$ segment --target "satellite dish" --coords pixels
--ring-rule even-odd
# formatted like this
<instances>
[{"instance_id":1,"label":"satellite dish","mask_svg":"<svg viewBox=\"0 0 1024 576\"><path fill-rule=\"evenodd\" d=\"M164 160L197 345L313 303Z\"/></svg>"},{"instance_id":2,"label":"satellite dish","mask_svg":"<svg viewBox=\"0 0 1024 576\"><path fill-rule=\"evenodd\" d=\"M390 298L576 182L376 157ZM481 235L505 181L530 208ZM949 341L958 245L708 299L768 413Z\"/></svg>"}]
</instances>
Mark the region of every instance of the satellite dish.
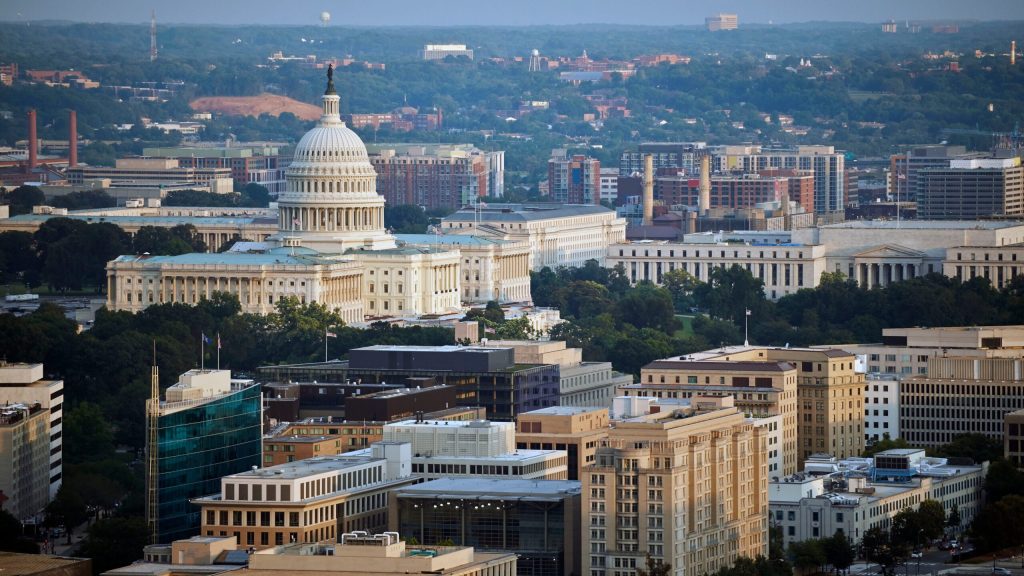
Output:
<instances>
[{"instance_id":1,"label":"satellite dish","mask_svg":"<svg viewBox=\"0 0 1024 576\"><path fill-rule=\"evenodd\" d=\"M331 18L330 12L324 11L320 14L320 18L322 25L322 26L326 26L329 22Z\"/></svg>"}]
</instances>

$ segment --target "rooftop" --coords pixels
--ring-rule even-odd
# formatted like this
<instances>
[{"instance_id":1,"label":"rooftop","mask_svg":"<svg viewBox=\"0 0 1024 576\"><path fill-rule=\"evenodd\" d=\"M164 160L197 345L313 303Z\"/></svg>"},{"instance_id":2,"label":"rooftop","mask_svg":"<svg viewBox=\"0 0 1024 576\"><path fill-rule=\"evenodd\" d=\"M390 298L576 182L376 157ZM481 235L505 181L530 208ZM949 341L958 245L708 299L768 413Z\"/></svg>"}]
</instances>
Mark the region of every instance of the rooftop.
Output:
<instances>
[{"instance_id":1,"label":"rooftop","mask_svg":"<svg viewBox=\"0 0 1024 576\"><path fill-rule=\"evenodd\" d=\"M482 246L511 244L511 241L502 240L467 234L450 235L440 234L395 234L396 240L410 244L432 244L449 245Z\"/></svg>"},{"instance_id":2,"label":"rooftop","mask_svg":"<svg viewBox=\"0 0 1024 576\"><path fill-rule=\"evenodd\" d=\"M552 406L523 413L522 415L550 415L569 416L593 412L600 410L607 410L607 408L599 407L581 407L559 406Z\"/></svg>"},{"instance_id":3,"label":"rooftop","mask_svg":"<svg viewBox=\"0 0 1024 576\"><path fill-rule=\"evenodd\" d=\"M953 221L925 220L858 220L821 226L824 229L863 229L874 230L897 229L932 230L997 230L1022 226L1024 222L1016 221Z\"/></svg>"},{"instance_id":4,"label":"rooftop","mask_svg":"<svg viewBox=\"0 0 1024 576\"><path fill-rule=\"evenodd\" d=\"M606 214L614 216L614 212L606 207L594 205L550 204L537 203L539 204L490 204L476 208L464 208L444 218L445 222L508 221L531 221L589 215Z\"/></svg>"},{"instance_id":5,"label":"rooftop","mask_svg":"<svg viewBox=\"0 0 1024 576\"><path fill-rule=\"evenodd\" d=\"M675 359L656 360L642 367L642 369L669 370L713 371L734 372L739 371L760 372L783 372L795 369L792 365L786 362L731 361L713 361L677 359L682 357Z\"/></svg>"},{"instance_id":6,"label":"rooftop","mask_svg":"<svg viewBox=\"0 0 1024 576\"><path fill-rule=\"evenodd\" d=\"M6 576L27 576L44 572L67 569L76 564L90 561L89 559L35 554L25 554L0 551L0 571Z\"/></svg>"},{"instance_id":7,"label":"rooftop","mask_svg":"<svg viewBox=\"0 0 1024 576\"><path fill-rule=\"evenodd\" d=\"M164 264L195 266L258 266L281 265L300 265L304 266L319 265L326 265L342 262L352 262L347 259L334 259L326 258L309 249L278 248L267 252L257 253L228 252L222 253L191 253L172 256L124 255L115 259L116 262L134 262L146 265L166 265Z\"/></svg>"},{"instance_id":8,"label":"rooftop","mask_svg":"<svg viewBox=\"0 0 1024 576\"><path fill-rule=\"evenodd\" d=\"M347 454L335 456L320 456L279 465L233 474L223 478L228 479L263 479L270 478L284 480L292 480L341 470L378 461L381 460L367 455L352 456Z\"/></svg>"},{"instance_id":9,"label":"rooftop","mask_svg":"<svg viewBox=\"0 0 1024 576\"><path fill-rule=\"evenodd\" d=\"M397 491L397 496L419 496L450 497L464 499L468 497L484 500L497 500L507 498L534 500L548 499L552 496L563 496L581 494L581 482L572 480L536 480L513 478L494 479L490 478L441 478L404 487Z\"/></svg>"}]
</instances>

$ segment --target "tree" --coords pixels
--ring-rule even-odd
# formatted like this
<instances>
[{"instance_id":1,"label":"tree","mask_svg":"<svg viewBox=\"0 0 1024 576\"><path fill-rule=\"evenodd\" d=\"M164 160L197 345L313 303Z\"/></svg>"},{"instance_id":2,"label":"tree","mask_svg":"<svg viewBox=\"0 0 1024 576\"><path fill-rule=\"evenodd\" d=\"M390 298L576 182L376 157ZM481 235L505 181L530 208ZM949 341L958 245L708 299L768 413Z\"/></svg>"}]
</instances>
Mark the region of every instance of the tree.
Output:
<instances>
[{"instance_id":1,"label":"tree","mask_svg":"<svg viewBox=\"0 0 1024 576\"><path fill-rule=\"evenodd\" d=\"M885 531L878 527L873 527L866 532L862 542L864 556L871 562L879 564L883 575L888 576L893 576L895 572L895 567L907 557L907 550L906 546L890 538L890 533Z\"/></svg>"},{"instance_id":2,"label":"tree","mask_svg":"<svg viewBox=\"0 0 1024 576\"><path fill-rule=\"evenodd\" d=\"M37 187L29 185L22 185L4 194L2 200L10 206L10 215L12 216L31 213L33 206L45 204L45 196L41 189Z\"/></svg>"},{"instance_id":3,"label":"tree","mask_svg":"<svg viewBox=\"0 0 1024 576\"><path fill-rule=\"evenodd\" d=\"M65 452L64 456L65 462L70 464L93 461L101 461L114 456L114 435L109 422L100 406L91 402L81 402L65 412L64 419Z\"/></svg>"},{"instance_id":4,"label":"tree","mask_svg":"<svg viewBox=\"0 0 1024 576\"><path fill-rule=\"evenodd\" d=\"M827 563L831 565L835 570L841 572L849 568L853 563L855 559L855 551L852 544L847 536L842 530L838 530L829 538L823 540L822 542Z\"/></svg>"},{"instance_id":5,"label":"tree","mask_svg":"<svg viewBox=\"0 0 1024 576\"><path fill-rule=\"evenodd\" d=\"M113 207L117 205L116 200L112 197L103 189L91 189L87 190L78 191L55 197L50 200L49 204L55 207L65 208L72 210Z\"/></svg>"},{"instance_id":6,"label":"tree","mask_svg":"<svg viewBox=\"0 0 1024 576\"><path fill-rule=\"evenodd\" d=\"M243 189L241 194L240 205L251 207L268 207L271 197L269 190L266 187L256 183L248 183Z\"/></svg>"},{"instance_id":7,"label":"tree","mask_svg":"<svg viewBox=\"0 0 1024 576\"><path fill-rule=\"evenodd\" d=\"M636 568L636 576L668 576L671 572L671 565L663 562L659 559L655 559L649 553L646 557L645 568Z\"/></svg>"},{"instance_id":8,"label":"tree","mask_svg":"<svg viewBox=\"0 0 1024 576\"><path fill-rule=\"evenodd\" d=\"M979 433L969 433L956 436L950 443L932 450L932 456L947 457L969 458L977 462L994 462L1002 458L1003 450L1001 442Z\"/></svg>"},{"instance_id":9,"label":"tree","mask_svg":"<svg viewBox=\"0 0 1024 576\"><path fill-rule=\"evenodd\" d=\"M94 573L100 573L129 564L139 558L147 541L147 526L142 518L124 518L116 517L97 521L89 530L79 549L79 554L92 559Z\"/></svg>"},{"instance_id":10,"label":"tree","mask_svg":"<svg viewBox=\"0 0 1024 576\"><path fill-rule=\"evenodd\" d=\"M616 304L614 313L617 320L623 323L627 323L637 328L654 328L669 334L674 333L678 326L671 297L667 290L645 282L631 290Z\"/></svg>"},{"instance_id":11,"label":"tree","mask_svg":"<svg viewBox=\"0 0 1024 576\"><path fill-rule=\"evenodd\" d=\"M917 511L910 508L905 508L897 513L893 518L890 533L890 540L908 548L916 545L919 541L922 530L921 519Z\"/></svg>"},{"instance_id":12,"label":"tree","mask_svg":"<svg viewBox=\"0 0 1024 576\"><path fill-rule=\"evenodd\" d=\"M670 293L676 312L687 312L693 307L695 300L693 297L693 293L700 283L694 276L680 268L666 272L662 276L662 286Z\"/></svg>"},{"instance_id":13,"label":"tree","mask_svg":"<svg viewBox=\"0 0 1024 576\"><path fill-rule=\"evenodd\" d=\"M10 513L4 510L0 509L0 551L39 554L39 548L37 544L30 539L24 536L22 523Z\"/></svg>"},{"instance_id":14,"label":"tree","mask_svg":"<svg viewBox=\"0 0 1024 576\"><path fill-rule=\"evenodd\" d=\"M909 445L904 438L891 439L889 433L885 432L880 440L871 445L866 447L863 453L862 452L863 457L870 457L880 452L892 449L898 449L909 448Z\"/></svg>"},{"instance_id":15,"label":"tree","mask_svg":"<svg viewBox=\"0 0 1024 576\"><path fill-rule=\"evenodd\" d=\"M976 546L981 550L994 551L1009 547L1018 547L1024 545L1024 522L1020 522L1024 515L1024 496L1014 495L1008 495L996 502L987 504L972 523L972 532Z\"/></svg>"},{"instance_id":16,"label":"tree","mask_svg":"<svg viewBox=\"0 0 1024 576\"><path fill-rule=\"evenodd\" d=\"M946 516L944 506L939 502L932 499L927 499L920 503L917 513L919 528L923 539L929 540L937 538L943 535L946 522ZM919 540L915 540L915 546L919 547L924 543Z\"/></svg>"},{"instance_id":17,"label":"tree","mask_svg":"<svg viewBox=\"0 0 1024 576\"><path fill-rule=\"evenodd\" d=\"M86 505L79 495L72 489L62 484L57 493L56 497L46 506L46 525L51 526L63 526L67 535L67 543L71 544L71 533L74 528L87 520L88 516Z\"/></svg>"},{"instance_id":18,"label":"tree","mask_svg":"<svg viewBox=\"0 0 1024 576\"><path fill-rule=\"evenodd\" d=\"M1005 460L999 460L990 464L985 480L984 486L986 503L996 502L1009 495L1024 495L1024 474L1010 462Z\"/></svg>"},{"instance_id":19,"label":"tree","mask_svg":"<svg viewBox=\"0 0 1024 576\"><path fill-rule=\"evenodd\" d=\"M947 527L957 530L960 528L962 520L957 504L954 503L949 513L946 523Z\"/></svg>"},{"instance_id":20,"label":"tree","mask_svg":"<svg viewBox=\"0 0 1024 576\"><path fill-rule=\"evenodd\" d=\"M789 547L789 555L795 568L801 572L816 571L827 562L824 548L821 540L815 539L811 539L800 542L792 542Z\"/></svg>"},{"instance_id":21,"label":"tree","mask_svg":"<svg viewBox=\"0 0 1024 576\"><path fill-rule=\"evenodd\" d=\"M135 254L166 255L178 255L192 252L192 246L178 235L172 234L168 228L154 226L143 226L138 229L133 239L134 249Z\"/></svg>"},{"instance_id":22,"label":"tree","mask_svg":"<svg viewBox=\"0 0 1024 576\"><path fill-rule=\"evenodd\" d=\"M385 205L384 216L385 226L390 229L393 233L402 234L422 234L426 233L429 220L425 212L421 207L414 205Z\"/></svg>"},{"instance_id":23,"label":"tree","mask_svg":"<svg viewBox=\"0 0 1024 576\"><path fill-rule=\"evenodd\" d=\"M0 271L7 280L13 280L20 275L24 276L28 271L38 271L40 267L40 262L38 257L35 239L31 233L20 231L8 231L0 233Z\"/></svg>"}]
</instances>

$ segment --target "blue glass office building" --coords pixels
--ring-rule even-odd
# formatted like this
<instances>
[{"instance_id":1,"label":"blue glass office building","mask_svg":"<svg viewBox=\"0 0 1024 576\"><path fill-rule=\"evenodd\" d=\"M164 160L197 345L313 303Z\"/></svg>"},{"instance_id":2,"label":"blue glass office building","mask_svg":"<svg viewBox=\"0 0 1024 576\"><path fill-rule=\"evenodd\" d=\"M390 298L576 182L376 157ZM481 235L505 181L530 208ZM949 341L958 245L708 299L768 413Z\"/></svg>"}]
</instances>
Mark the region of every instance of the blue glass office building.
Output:
<instances>
[{"instance_id":1,"label":"blue glass office building","mask_svg":"<svg viewBox=\"0 0 1024 576\"><path fill-rule=\"evenodd\" d=\"M156 539L157 543L166 543L200 534L200 508L190 503L191 499L219 493L221 477L260 467L262 427L260 387L252 382L231 382L228 389L223 389L224 380L230 376L223 371L220 390L201 390L202 386L183 386L194 393L181 394L179 389L173 400L161 402L157 426L156 470L157 474L155 507ZM172 399L172 390L183 385L187 375L201 371L191 371L182 377L182 381L168 389L167 398Z\"/></svg>"}]
</instances>

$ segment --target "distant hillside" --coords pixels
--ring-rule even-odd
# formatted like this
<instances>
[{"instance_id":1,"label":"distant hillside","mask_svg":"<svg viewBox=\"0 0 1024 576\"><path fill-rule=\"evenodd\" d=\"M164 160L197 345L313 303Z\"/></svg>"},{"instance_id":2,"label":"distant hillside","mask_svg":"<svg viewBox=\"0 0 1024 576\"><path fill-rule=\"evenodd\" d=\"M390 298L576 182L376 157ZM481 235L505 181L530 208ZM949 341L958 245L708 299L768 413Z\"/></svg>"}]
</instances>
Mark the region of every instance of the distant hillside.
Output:
<instances>
[{"instance_id":1,"label":"distant hillside","mask_svg":"<svg viewBox=\"0 0 1024 576\"><path fill-rule=\"evenodd\" d=\"M234 97L202 97L191 101L189 105L194 110L200 112L209 112L240 116L259 116L263 114L278 116L284 112L289 112L302 120L315 120L320 118L321 114L320 107L283 96L267 93L256 96Z\"/></svg>"}]
</instances>

